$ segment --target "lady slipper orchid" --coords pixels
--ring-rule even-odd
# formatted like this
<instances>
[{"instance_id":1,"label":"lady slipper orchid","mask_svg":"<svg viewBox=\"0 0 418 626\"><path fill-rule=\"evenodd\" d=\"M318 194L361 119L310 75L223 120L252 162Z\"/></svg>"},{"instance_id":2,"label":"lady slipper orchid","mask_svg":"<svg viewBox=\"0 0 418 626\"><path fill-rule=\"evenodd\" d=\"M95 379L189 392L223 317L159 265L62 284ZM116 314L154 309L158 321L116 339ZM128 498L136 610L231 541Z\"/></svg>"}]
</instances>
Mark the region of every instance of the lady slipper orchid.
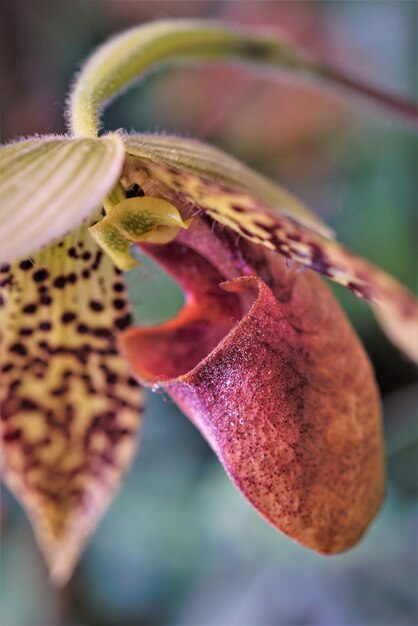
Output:
<instances>
[{"instance_id":1,"label":"lady slipper orchid","mask_svg":"<svg viewBox=\"0 0 418 626\"><path fill-rule=\"evenodd\" d=\"M370 362L339 305L316 271L370 301L389 336L409 355L416 358L417 305L412 295L393 278L340 246L329 229L293 196L219 150L196 141L167 136L112 134L98 137L97 116L103 105L153 65L172 60L238 60L297 71L344 86L410 119L416 115L414 106L366 87L298 51L278 35L252 33L215 24L190 20L157 22L134 29L111 40L94 54L79 76L69 102L70 135L63 137L34 137L1 148L2 194L1 270L2 306L1 378L3 478L27 511L55 582L67 581L87 540L130 465L141 420L142 392L138 383L165 390L207 439L238 489L269 522L305 546L327 554L342 552L357 542L381 506L384 490L384 467L379 397ZM129 252L136 245L176 279L185 292L186 303L175 318L153 328L133 327L122 272L138 263Z\"/></svg>"}]
</instances>

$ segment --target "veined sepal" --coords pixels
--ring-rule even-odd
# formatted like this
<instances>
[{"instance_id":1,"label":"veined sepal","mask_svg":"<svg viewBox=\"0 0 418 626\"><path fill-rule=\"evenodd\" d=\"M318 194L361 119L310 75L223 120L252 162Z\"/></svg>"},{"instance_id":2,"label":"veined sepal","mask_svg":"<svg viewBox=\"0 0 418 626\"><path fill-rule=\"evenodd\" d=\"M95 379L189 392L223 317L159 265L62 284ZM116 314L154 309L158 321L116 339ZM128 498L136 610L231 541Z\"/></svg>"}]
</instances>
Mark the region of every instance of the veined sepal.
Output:
<instances>
[{"instance_id":1,"label":"veined sepal","mask_svg":"<svg viewBox=\"0 0 418 626\"><path fill-rule=\"evenodd\" d=\"M104 196L112 189L120 174L124 158L124 147L121 139L116 133L97 139L54 136L35 137L5 146L0 149L0 167L1 171L0 194L1 199L0 210L0 261L4 262L31 255L43 246L71 232L101 206Z\"/></svg>"}]
</instances>

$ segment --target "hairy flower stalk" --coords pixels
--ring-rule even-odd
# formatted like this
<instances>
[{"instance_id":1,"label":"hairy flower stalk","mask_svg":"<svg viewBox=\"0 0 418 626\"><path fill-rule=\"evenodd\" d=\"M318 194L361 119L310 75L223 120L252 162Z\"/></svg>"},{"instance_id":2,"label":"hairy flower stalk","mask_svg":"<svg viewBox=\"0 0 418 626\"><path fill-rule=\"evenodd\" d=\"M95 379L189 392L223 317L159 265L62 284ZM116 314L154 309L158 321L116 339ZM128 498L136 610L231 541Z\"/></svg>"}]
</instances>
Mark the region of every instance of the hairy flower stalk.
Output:
<instances>
[{"instance_id":1,"label":"hairy flower stalk","mask_svg":"<svg viewBox=\"0 0 418 626\"><path fill-rule=\"evenodd\" d=\"M55 583L67 581L91 532L110 501L132 460L141 419L142 392L137 382L165 389L208 440L235 484L261 514L281 530L304 545L323 553L343 552L359 539L380 507L384 490L384 469L379 400L371 366L347 319L316 271L370 301L387 334L412 358L416 358L417 307L414 297L393 278L337 244L329 228L288 192L216 149L195 141L166 136L113 134L98 137L99 113L106 103L145 72L164 62L235 60L277 69L283 68L341 85L411 120L417 118L414 106L365 86L298 51L290 43L270 33L254 33L193 20L158 22L134 29L112 39L94 54L79 76L69 101L68 116L72 134L67 137L36 137L3 147L0 152L2 206L0 245L2 304L0 357L2 372L0 388L4 480L26 508ZM122 273L137 264L129 251L137 244L178 281L185 291L186 304L176 317L157 328L133 328Z\"/></svg>"}]
</instances>

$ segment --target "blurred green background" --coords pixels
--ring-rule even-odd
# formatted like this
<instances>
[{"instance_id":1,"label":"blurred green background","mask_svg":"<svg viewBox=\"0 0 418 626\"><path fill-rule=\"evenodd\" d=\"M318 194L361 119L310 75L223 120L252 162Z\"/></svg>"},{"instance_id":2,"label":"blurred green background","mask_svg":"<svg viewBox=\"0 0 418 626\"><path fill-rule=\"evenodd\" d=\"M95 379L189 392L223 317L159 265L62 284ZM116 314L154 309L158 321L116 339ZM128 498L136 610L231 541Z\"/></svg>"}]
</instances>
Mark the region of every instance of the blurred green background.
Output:
<instances>
[{"instance_id":1,"label":"blurred green background","mask_svg":"<svg viewBox=\"0 0 418 626\"><path fill-rule=\"evenodd\" d=\"M27 522L18 505L3 488L1 495L1 626L280 626L293 625L396 626L417 624L417 426L418 386L414 368L383 336L364 302L336 287L336 294L347 310L372 359L383 398L389 474L388 493L384 508L361 544L345 555L325 558L303 549L269 527L234 489L204 441L165 395L151 394L138 455L129 476L93 538L71 583L61 592L51 588ZM109 108L104 120L107 129L123 127L140 131L164 130L200 137L218 145L293 190L334 227L345 244L390 271L413 289L416 285L417 143L402 125L369 108L283 77L272 83L271 77L229 67L163 69ZM75 71L93 48L113 33L151 19L174 16L200 16L283 30L305 47L366 79L415 98L417 90L417 3L413 1L248 1L2 0L0 42L2 73L2 141L35 133L64 132L63 111L67 90ZM138 322L149 323L171 316L182 303L178 288L146 264L127 277Z\"/></svg>"}]
</instances>

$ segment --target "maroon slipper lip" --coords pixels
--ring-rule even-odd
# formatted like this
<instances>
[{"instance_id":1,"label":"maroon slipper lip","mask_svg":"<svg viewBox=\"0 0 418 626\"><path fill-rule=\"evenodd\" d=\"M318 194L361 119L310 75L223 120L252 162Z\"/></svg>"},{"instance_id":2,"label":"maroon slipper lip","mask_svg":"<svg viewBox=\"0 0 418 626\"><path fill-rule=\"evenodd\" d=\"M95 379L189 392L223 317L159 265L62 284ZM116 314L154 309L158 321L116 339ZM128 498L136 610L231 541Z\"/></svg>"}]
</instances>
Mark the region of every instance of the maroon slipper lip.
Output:
<instances>
[{"instance_id":1,"label":"maroon slipper lip","mask_svg":"<svg viewBox=\"0 0 418 626\"><path fill-rule=\"evenodd\" d=\"M248 311L240 320L231 323L231 328L226 333L224 337L218 341L215 347L192 368L181 374L170 377L147 374L143 370L140 379L143 384L154 387L167 387L172 384L179 383L198 373L199 369L203 367L217 357L222 350L224 345L232 341L239 333L241 328L245 323L246 315L251 315L258 303L258 296L256 296ZM185 322L188 323L190 315L196 307L196 301L190 292L186 297L185 304L176 316L165 322L155 326L140 328L133 326L127 329L120 338L120 345L124 356L130 363L133 358L131 351L140 331L142 337L151 336L169 331ZM235 293L246 290L262 289L266 286L257 277L249 276L247 277L240 277L232 280L219 283L219 287L226 292Z\"/></svg>"},{"instance_id":2,"label":"maroon slipper lip","mask_svg":"<svg viewBox=\"0 0 418 626\"><path fill-rule=\"evenodd\" d=\"M261 515L277 528L305 546L327 555L344 551L356 543L380 508L384 491L384 469L379 397L368 358L341 310L328 289L319 278L310 273L291 279L289 302L280 302L270 287L257 276L241 276L222 283L219 274L206 259L180 244L173 244L163 254L163 264L187 291L186 304L175 318L156 327L128 329L121 338L121 348L134 373L144 384L161 387L168 393L208 440L234 483ZM181 248L191 262L182 264L176 255ZM325 315L320 305L315 312L315 299L324 304ZM308 307L303 308L303 294L307 295ZM204 349L195 353L200 338ZM287 274L282 272L279 280L286 281Z\"/></svg>"}]
</instances>

